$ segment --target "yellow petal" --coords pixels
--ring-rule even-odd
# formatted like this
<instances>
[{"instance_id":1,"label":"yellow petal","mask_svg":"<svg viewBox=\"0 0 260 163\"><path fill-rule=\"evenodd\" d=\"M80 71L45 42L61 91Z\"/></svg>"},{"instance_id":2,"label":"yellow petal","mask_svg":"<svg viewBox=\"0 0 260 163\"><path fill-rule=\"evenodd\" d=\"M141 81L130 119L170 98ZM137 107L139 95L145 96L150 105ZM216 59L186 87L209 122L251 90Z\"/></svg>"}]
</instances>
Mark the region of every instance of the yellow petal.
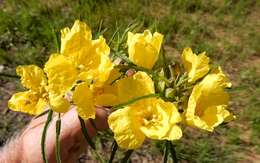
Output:
<instances>
[{"instance_id":1,"label":"yellow petal","mask_svg":"<svg viewBox=\"0 0 260 163\"><path fill-rule=\"evenodd\" d=\"M73 94L73 95L72 99L77 108L76 108L78 113L81 118L86 119L92 118L93 120L95 117L95 108L93 102L93 96L92 92L87 83L82 83L78 85L77 86Z\"/></svg>"},{"instance_id":2,"label":"yellow petal","mask_svg":"<svg viewBox=\"0 0 260 163\"><path fill-rule=\"evenodd\" d=\"M110 85L120 78L120 76L123 74L121 73L119 68L113 68L111 71L107 80L105 83L106 85Z\"/></svg>"},{"instance_id":3,"label":"yellow petal","mask_svg":"<svg viewBox=\"0 0 260 163\"><path fill-rule=\"evenodd\" d=\"M71 90L75 83L76 82L78 73L77 70L71 62L66 58L62 55L58 54L52 54L49 59L45 65L44 71L46 72L48 79L48 87L47 87L50 94L52 94L56 96L60 96L60 95L64 96L67 92Z\"/></svg>"},{"instance_id":4,"label":"yellow petal","mask_svg":"<svg viewBox=\"0 0 260 163\"><path fill-rule=\"evenodd\" d=\"M101 86L108 80L110 73L112 70L114 65L113 64L110 60L108 56L103 55L96 75L94 74L96 76L93 76L94 84L96 87L100 87Z\"/></svg>"},{"instance_id":5,"label":"yellow petal","mask_svg":"<svg viewBox=\"0 0 260 163\"><path fill-rule=\"evenodd\" d=\"M94 88L94 101L95 105L102 106L113 106L120 103L117 92L117 88L115 84L111 85L107 84L100 88Z\"/></svg>"},{"instance_id":6,"label":"yellow petal","mask_svg":"<svg viewBox=\"0 0 260 163\"><path fill-rule=\"evenodd\" d=\"M68 111L70 106L70 102L65 98L63 97L65 96L58 95L60 96L54 95L49 95L49 97L51 108L53 111L61 113L64 113Z\"/></svg>"},{"instance_id":7,"label":"yellow petal","mask_svg":"<svg viewBox=\"0 0 260 163\"><path fill-rule=\"evenodd\" d=\"M71 51L78 51L83 48L81 47L89 44L92 38L91 30L90 29L85 23L78 20L76 20L72 28L71 29L67 28L65 28L62 30L61 31L61 53L66 55L70 55Z\"/></svg>"},{"instance_id":8,"label":"yellow petal","mask_svg":"<svg viewBox=\"0 0 260 163\"><path fill-rule=\"evenodd\" d=\"M183 50L182 57L182 61L187 72L188 72L189 82L194 82L199 79L201 78L208 73L209 69L209 59L205 54L205 52L201 53L198 55L194 54L191 49L192 48L186 48Z\"/></svg>"},{"instance_id":9,"label":"yellow petal","mask_svg":"<svg viewBox=\"0 0 260 163\"><path fill-rule=\"evenodd\" d=\"M107 79L108 79L109 75L113 68L113 64L110 59L109 56L109 52L110 50L103 37L101 37L97 40L95 40L89 45L84 46L81 50L77 51L71 51L71 53L66 56L72 59L72 60L78 68L80 72L80 77L81 79L86 81L88 80L92 80L94 85L98 86L98 87L102 86Z\"/></svg>"},{"instance_id":10,"label":"yellow petal","mask_svg":"<svg viewBox=\"0 0 260 163\"><path fill-rule=\"evenodd\" d=\"M139 106L135 106L137 110L142 110L143 113L142 118L143 122L142 124L141 131L148 137L152 139L163 140L172 140L179 139L182 137L182 133L181 129L175 124L181 121L181 117L177 109L174 104L169 102L164 102L163 100L154 98L152 99L148 99L152 102L147 102L145 103L140 101Z\"/></svg>"},{"instance_id":11,"label":"yellow petal","mask_svg":"<svg viewBox=\"0 0 260 163\"><path fill-rule=\"evenodd\" d=\"M102 93L102 94L95 96L95 104L99 106L113 106L119 104L119 101L117 96L113 94L109 93Z\"/></svg>"},{"instance_id":12,"label":"yellow petal","mask_svg":"<svg viewBox=\"0 0 260 163\"><path fill-rule=\"evenodd\" d=\"M129 59L134 63L139 66L149 69L151 69L154 65L157 60L158 59L161 46L163 39L163 35L159 33L156 32L152 35L150 31L149 30L145 30L144 33L140 33L134 34L130 32L128 34L128 38L127 43L128 47Z\"/></svg>"},{"instance_id":13,"label":"yellow petal","mask_svg":"<svg viewBox=\"0 0 260 163\"><path fill-rule=\"evenodd\" d=\"M8 106L11 110L16 111L27 113L34 115L37 115L43 112L44 110L48 105L46 101L47 100L42 99L40 95L34 92L30 91L25 91L27 92L23 92L15 93L8 102Z\"/></svg>"},{"instance_id":14,"label":"yellow petal","mask_svg":"<svg viewBox=\"0 0 260 163\"><path fill-rule=\"evenodd\" d=\"M114 68L111 72L109 76L109 77L105 83L102 87L95 87L94 90L94 100L96 105L103 106L113 106L120 103L119 99L118 98L118 89L116 84L115 83L115 82L121 75L118 68Z\"/></svg>"},{"instance_id":15,"label":"yellow petal","mask_svg":"<svg viewBox=\"0 0 260 163\"><path fill-rule=\"evenodd\" d=\"M115 83L117 85L118 89L118 96L121 103L127 102L128 101L134 98L140 97L145 95L152 94L155 92L154 88L154 84L152 80L149 75L144 72L142 72L140 71L133 75L134 76L124 78L119 80Z\"/></svg>"},{"instance_id":16,"label":"yellow petal","mask_svg":"<svg viewBox=\"0 0 260 163\"><path fill-rule=\"evenodd\" d=\"M29 65L25 66L18 66L16 70L17 73L20 77L21 75L21 82L23 86L36 92L40 93L44 92L44 87L46 86L47 82L46 78L42 69L37 66L33 65Z\"/></svg>"},{"instance_id":17,"label":"yellow petal","mask_svg":"<svg viewBox=\"0 0 260 163\"><path fill-rule=\"evenodd\" d=\"M132 114L131 113L130 108L123 108L125 109L121 109L117 110L110 115L108 121L109 126L110 128L114 133L114 137L119 147L126 149L135 149L140 147L144 141L145 137L143 133L138 129L138 121L135 121L134 117L130 115Z\"/></svg>"},{"instance_id":18,"label":"yellow petal","mask_svg":"<svg viewBox=\"0 0 260 163\"><path fill-rule=\"evenodd\" d=\"M95 51L97 54L104 55L108 56L110 52L110 48L109 47L106 43L106 41L104 37L102 36L98 36L100 37L96 40L93 40L92 43L93 49L95 49Z\"/></svg>"}]
</instances>

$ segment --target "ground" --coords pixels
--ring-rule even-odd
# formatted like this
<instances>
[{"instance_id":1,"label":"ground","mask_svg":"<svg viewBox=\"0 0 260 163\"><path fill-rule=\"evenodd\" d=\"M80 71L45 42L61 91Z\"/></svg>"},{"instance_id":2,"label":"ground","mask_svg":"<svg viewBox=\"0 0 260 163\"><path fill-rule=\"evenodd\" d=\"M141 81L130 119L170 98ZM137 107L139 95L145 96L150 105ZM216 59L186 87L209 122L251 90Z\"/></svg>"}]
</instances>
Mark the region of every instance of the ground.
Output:
<instances>
[{"instance_id":1,"label":"ground","mask_svg":"<svg viewBox=\"0 0 260 163\"><path fill-rule=\"evenodd\" d=\"M101 33L109 40L116 29L122 32L130 23L138 23L137 31L141 31L146 28L165 34L164 49L168 58L172 60L178 59L183 47L192 47L196 53L205 51L214 64L221 65L230 78L233 84L233 89L229 90L232 98L229 108L236 114L237 119L227 125L220 126L212 133L202 132L196 129L186 128L184 138L176 143L178 157L184 162L256 162L260 162L260 74L260 4L259 0L214 0L210 1L202 0L134 0L130 1L116 0L97 1L91 0L87 1L51 0L0 0L0 73L15 75L15 66L26 64L36 64L41 66L51 53L56 51L54 40L55 32L66 26L71 26L75 19L79 18L88 23L97 35ZM0 145L4 144L7 139L26 124L31 118L27 115L11 112L7 107L7 101L14 92L22 89L16 78L0 75L0 113L1 117L0 126ZM152 147L147 143L143 149L135 152L132 162L140 160L158 162L160 158L160 144L156 143Z\"/></svg>"}]
</instances>

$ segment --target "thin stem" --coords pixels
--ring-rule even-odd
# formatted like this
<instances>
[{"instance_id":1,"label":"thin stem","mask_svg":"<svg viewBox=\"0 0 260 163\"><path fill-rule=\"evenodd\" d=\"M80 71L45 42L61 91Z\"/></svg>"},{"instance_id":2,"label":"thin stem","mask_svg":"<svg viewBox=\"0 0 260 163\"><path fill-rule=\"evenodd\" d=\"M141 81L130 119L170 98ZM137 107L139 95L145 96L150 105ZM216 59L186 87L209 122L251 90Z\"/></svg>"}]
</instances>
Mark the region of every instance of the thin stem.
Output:
<instances>
[{"instance_id":1,"label":"thin stem","mask_svg":"<svg viewBox=\"0 0 260 163\"><path fill-rule=\"evenodd\" d=\"M49 111L49 109L44 111L38 115L33 118L36 119L48 113Z\"/></svg>"},{"instance_id":2,"label":"thin stem","mask_svg":"<svg viewBox=\"0 0 260 163\"><path fill-rule=\"evenodd\" d=\"M95 145L91 139L89 135L86 127L85 124L84 120L79 116L80 117L78 117L80 121L81 127L82 132L87 142L91 147L94 151L96 149Z\"/></svg>"},{"instance_id":3,"label":"thin stem","mask_svg":"<svg viewBox=\"0 0 260 163\"><path fill-rule=\"evenodd\" d=\"M124 157L121 161L121 163L127 163L130 157L134 150L127 150L129 151L125 152L125 156Z\"/></svg>"},{"instance_id":4,"label":"thin stem","mask_svg":"<svg viewBox=\"0 0 260 163\"><path fill-rule=\"evenodd\" d=\"M118 150L118 145L115 140L112 145L112 151L110 157L109 163L112 163L117 150Z\"/></svg>"},{"instance_id":5,"label":"thin stem","mask_svg":"<svg viewBox=\"0 0 260 163\"><path fill-rule=\"evenodd\" d=\"M168 144L166 140L164 148L164 154L163 159L164 157L163 162L163 163L167 163L168 159L169 152L168 145L166 144Z\"/></svg>"},{"instance_id":6,"label":"thin stem","mask_svg":"<svg viewBox=\"0 0 260 163\"><path fill-rule=\"evenodd\" d=\"M96 150L92 149L91 151L92 151L97 159L97 161L98 159L100 163L104 163L105 162Z\"/></svg>"},{"instance_id":7,"label":"thin stem","mask_svg":"<svg viewBox=\"0 0 260 163\"><path fill-rule=\"evenodd\" d=\"M115 109L118 109L123 107L134 103L138 101L146 98L158 97L161 95L157 94L151 94L147 95L135 98L128 101L124 103L116 105L111 108Z\"/></svg>"},{"instance_id":8,"label":"thin stem","mask_svg":"<svg viewBox=\"0 0 260 163\"><path fill-rule=\"evenodd\" d=\"M175 146L173 145L171 141L167 141L169 145L171 156L174 163L178 163L178 160L177 155L175 150Z\"/></svg>"},{"instance_id":9,"label":"thin stem","mask_svg":"<svg viewBox=\"0 0 260 163\"><path fill-rule=\"evenodd\" d=\"M102 163L104 162L104 161L97 151L96 152L96 147L94 143L91 139L89 135L86 127L85 124L84 120L80 117L78 117L80 121L81 127L82 132L87 142L90 146L92 150L91 150L99 161Z\"/></svg>"},{"instance_id":10,"label":"thin stem","mask_svg":"<svg viewBox=\"0 0 260 163\"><path fill-rule=\"evenodd\" d=\"M97 133L98 131L98 130L95 123L93 119L89 119L90 122L93 127L96 131Z\"/></svg>"},{"instance_id":11,"label":"thin stem","mask_svg":"<svg viewBox=\"0 0 260 163\"><path fill-rule=\"evenodd\" d=\"M41 149L43 161L46 163L48 163L48 161L46 157L45 144L47 132L48 127L52 119L53 111L51 110L49 110L47 120L44 126L41 139Z\"/></svg>"},{"instance_id":12,"label":"thin stem","mask_svg":"<svg viewBox=\"0 0 260 163\"><path fill-rule=\"evenodd\" d=\"M108 42L109 47L110 46L114 38L118 32L119 30L119 28L117 28L115 32L114 32L112 36Z\"/></svg>"},{"instance_id":13,"label":"thin stem","mask_svg":"<svg viewBox=\"0 0 260 163\"><path fill-rule=\"evenodd\" d=\"M55 147L56 161L57 163L61 163L61 159L60 148L60 142L59 138L61 129L61 125L60 112L58 115L58 120L56 122L56 142Z\"/></svg>"},{"instance_id":14,"label":"thin stem","mask_svg":"<svg viewBox=\"0 0 260 163\"><path fill-rule=\"evenodd\" d=\"M8 74L4 73L0 73L0 76L11 78L19 79L20 77L16 75Z\"/></svg>"}]
</instances>

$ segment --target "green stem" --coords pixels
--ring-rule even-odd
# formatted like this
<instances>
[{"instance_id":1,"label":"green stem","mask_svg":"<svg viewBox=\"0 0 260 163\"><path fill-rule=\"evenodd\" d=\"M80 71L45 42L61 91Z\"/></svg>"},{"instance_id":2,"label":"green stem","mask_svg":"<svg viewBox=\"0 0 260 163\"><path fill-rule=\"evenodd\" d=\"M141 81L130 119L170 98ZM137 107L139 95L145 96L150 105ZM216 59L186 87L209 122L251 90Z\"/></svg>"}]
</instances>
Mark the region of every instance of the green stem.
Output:
<instances>
[{"instance_id":1,"label":"green stem","mask_svg":"<svg viewBox=\"0 0 260 163\"><path fill-rule=\"evenodd\" d=\"M36 116L35 117L34 119L36 119L48 113L49 111L49 109L44 111L43 112Z\"/></svg>"},{"instance_id":2,"label":"green stem","mask_svg":"<svg viewBox=\"0 0 260 163\"><path fill-rule=\"evenodd\" d=\"M121 160L121 163L127 163L130 157L133 152L133 150L128 150L125 154L124 158Z\"/></svg>"},{"instance_id":3,"label":"green stem","mask_svg":"<svg viewBox=\"0 0 260 163\"><path fill-rule=\"evenodd\" d=\"M96 131L97 133L98 131L98 130L95 123L93 119L89 119L90 122L93 127Z\"/></svg>"},{"instance_id":4,"label":"green stem","mask_svg":"<svg viewBox=\"0 0 260 163\"><path fill-rule=\"evenodd\" d=\"M61 163L61 159L60 148L60 142L59 138L61 129L61 125L60 112L58 115L58 120L56 122L56 142L55 147L56 161L57 163Z\"/></svg>"},{"instance_id":5,"label":"green stem","mask_svg":"<svg viewBox=\"0 0 260 163\"><path fill-rule=\"evenodd\" d=\"M98 159L100 163L104 163L105 162L96 150L92 149L92 151L97 159L97 161Z\"/></svg>"},{"instance_id":6,"label":"green stem","mask_svg":"<svg viewBox=\"0 0 260 163\"><path fill-rule=\"evenodd\" d=\"M89 135L86 127L85 124L84 120L79 116L79 118L78 116L81 125L81 129L84 136L88 144L89 144L94 151L96 149L95 145L91 139Z\"/></svg>"},{"instance_id":7,"label":"green stem","mask_svg":"<svg viewBox=\"0 0 260 163\"><path fill-rule=\"evenodd\" d=\"M109 163L112 163L117 150L118 150L118 145L115 140L112 145L112 151L110 157Z\"/></svg>"},{"instance_id":8,"label":"green stem","mask_svg":"<svg viewBox=\"0 0 260 163\"><path fill-rule=\"evenodd\" d=\"M7 77L11 78L20 79L20 77L16 75L13 75L4 73L0 73L0 76Z\"/></svg>"},{"instance_id":9,"label":"green stem","mask_svg":"<svg viewBox=\"0 0 260 163\"><path fill-rule=\"evenodd\" d=\"M41 149L43 161L46 163L48 163L48 161L46 157L45 144L47 132L48 127L52 119L53 111L51 110L49 110L47 120L44 126L41 139Z\"/></svg>"},{"instance_id":10,"label":"green stem","mask_svg":"<svg viewBox=\"0 0 260 163\"><path fill-rule=\"evenodd\" d=\"M147 95L135 98L128 101L124 103L119 104L112 107L114 109L119 109L123 107L134 103L138 101L146 98L158 97L161 95L157 94L151 94Z\"/></svg>"},{"instance_id":11,"label":"green stem","mask_svg":"<svg viewBox=\"0 0 260 163\"><path fill-rule=\"evenodd\" d=\"M163 159L164 157L163 162L163 163L167 163L168 159L169 152L167 140L165 143L164 154Z\"/></svg>"},{"instance_id":12,"label":"green stem","mask_svg":"<svg viewBox=\"0 0 260 163\"><path fill-rule=\"evenodd\" d=\"M80 117L78 117L80 121L81 127L82 132L87 142L90 146L92 150L90 150L94 153L95 157L99 160L99 162L103 163L104 161L97 151L96 152L96 147L94 143L91 139L88 133L84 120Z\"/></svg>"},{"instance_id":13,"label":"green stem","mask_svg":"<svg viewBox=\"0 0 260 163\"><path fill-rule=\"evenodd\" d=\"M169 145L171 156L174 163L178 163L178 160L177 155L175 150L175 146L173 145L171 141L167 141Z\"/></svg>"}]
</instances>

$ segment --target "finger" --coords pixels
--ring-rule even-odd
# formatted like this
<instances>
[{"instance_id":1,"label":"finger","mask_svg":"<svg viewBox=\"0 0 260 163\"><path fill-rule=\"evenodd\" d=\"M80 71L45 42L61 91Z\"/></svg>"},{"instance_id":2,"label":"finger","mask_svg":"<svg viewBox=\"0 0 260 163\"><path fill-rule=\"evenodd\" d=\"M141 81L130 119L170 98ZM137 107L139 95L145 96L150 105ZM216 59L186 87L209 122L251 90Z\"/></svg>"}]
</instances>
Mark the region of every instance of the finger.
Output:
<instances>
[{"instance_id":1,"label":"finger","mask_svg":"<svg viewBox=\"0 0 260 163\"><path fill-rule=\"evenodd\" d=\"M92 124L90 121L91 121L91 120L90 120L86 121L86 126L88 123L91 123L91 124L93 128L93 125L96 125L95 126L94 128L98 130L98 131L103 130L108 128L108 122L107 124L109 113L110 115L110 110L105 108L100 108L100 107L96 109L96 116L94 120L93 119L92 122L94 122L94 124Z\"/></svg>"},{"instance_id":2,"label":"finger","mask_svg":"<svg viewBox=\"0 0 260 163\"><path fill-rule=\"evenodd\" d=\"M73 153L73 156L79 156L86 148L87 143L82 133L80 123L77 112L75 109L71 109L70 111L65 114L61 117L61 127L62 131L61 132L61 146L66 146L67 149L62 152L63 157L65 160L68 159L66 156L70 155L71 159ZM97 129L98 130L102 130L108 128L107 119L108 115L108 111L103 108L97 108L96 111L96 118L92 121L94 122ZM96 134L96 130L91 123L90 120L86 120L85 123L89 136L92 137ZM72 157L75 158L77 157Z\"/></svg>"}]
</instances>

